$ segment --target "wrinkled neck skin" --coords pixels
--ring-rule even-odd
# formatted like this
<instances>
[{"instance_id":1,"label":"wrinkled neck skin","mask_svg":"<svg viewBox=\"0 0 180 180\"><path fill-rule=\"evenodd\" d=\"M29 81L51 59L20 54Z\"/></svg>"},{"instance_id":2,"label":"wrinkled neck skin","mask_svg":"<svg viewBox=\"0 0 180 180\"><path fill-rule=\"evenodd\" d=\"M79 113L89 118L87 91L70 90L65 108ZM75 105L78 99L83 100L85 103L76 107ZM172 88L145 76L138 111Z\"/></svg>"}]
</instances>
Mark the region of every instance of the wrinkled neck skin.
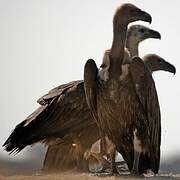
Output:
<instances>
[{"instance_id":1,"label":"wrinkled neck skin","mask_svg":"<svg viewBox=\"0 0 180 180\"><path fill-rule=\"evenodd\" d=\"M139 42L137 42L132 36L128 36L130 37L127 37L126 48L129 50L131 58L135 56L139 56L138 45L139 47Z\"/></svg>"},{"instance_id":2,"label":"wrinkled neck skin","mask_svg":"<svg viewBox=\"0 0 180 180\"><path fill-rule=\"evenodd\" d=\"M127 24L121 24L114 22L113 37L113 41L110 53L110 75L112 78L115 77L119 77L119 76L121 73L121 66L123 62L124 54L125 42L126 40Z\"/></svg>"}]
</instances>

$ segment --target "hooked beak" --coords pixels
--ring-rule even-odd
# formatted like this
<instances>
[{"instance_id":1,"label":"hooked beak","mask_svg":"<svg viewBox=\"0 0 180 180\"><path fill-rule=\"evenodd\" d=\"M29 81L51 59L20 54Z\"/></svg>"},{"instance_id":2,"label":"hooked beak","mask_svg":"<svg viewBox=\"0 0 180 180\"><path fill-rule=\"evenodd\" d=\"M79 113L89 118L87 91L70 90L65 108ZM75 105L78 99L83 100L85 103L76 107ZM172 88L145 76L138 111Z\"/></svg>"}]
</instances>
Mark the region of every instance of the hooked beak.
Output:
<instances>
[{"instance_id":1,"label":"hooked beak","mask_svg":"<svg viewBox=\"0 0 180 180\"><path fill-rule=\"evenodd\" d=\"M157 31L153 30L149 30L149 36L150 38L161 39L161 34Z\"/></svg>"},{"instance_id":2,"label":"hooked beak","mask_svg":"<svg viewBox=\"0 0 180 180\"><path fill-rule=\"evenodd\" d=\"M139 16L140 20L147 22L149 22L151 25L152 19L151 15L147 13L144 11L140 10L139 12Z\"/></svg>"},{"instance_id":3,"label":"hooked beak","mask_svg":"<svg viewBox=\"0 0 180 180\"><path fill-rule=\"evenodd\" d=\"M173 73L175 75L176 74L176 70L175 66L169 63L170 62L165 62L164 66L166 71Z\"/></svg>"}]
</instances>

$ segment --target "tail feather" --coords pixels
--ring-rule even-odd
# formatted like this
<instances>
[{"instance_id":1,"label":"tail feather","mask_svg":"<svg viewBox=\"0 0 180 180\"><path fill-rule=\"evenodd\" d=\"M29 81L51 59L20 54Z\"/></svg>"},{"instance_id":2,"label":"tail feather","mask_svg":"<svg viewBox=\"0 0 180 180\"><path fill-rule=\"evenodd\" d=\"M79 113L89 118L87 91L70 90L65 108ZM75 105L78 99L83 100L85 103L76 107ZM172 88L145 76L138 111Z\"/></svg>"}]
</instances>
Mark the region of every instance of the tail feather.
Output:
<instances>
[{"instance_id":1,"label":"tail feather","mask_svg":"<svg viewBox=\"0 0 180 180\"><path fill-rule=\"evenodd\" d=\"M27 122L25 121L23 121L23 122L16 126L16 127L12 133L3 145L4 146L6 151L11 153L8 154L16 154L22 150L25 146L24 143L22 143L24 140L24 138L23 138L25 134L23 133L25 132L23 128L25 123Z\"/></svg>"},{"instance_id":2,"label":"tail feather","mask_svg":"<svg viewBox=\"0 0 180 180\"><path fill-rule=\"evenodd\" d=\"M23 121L17 125L13 131L3 145L4 148L5 146L5 150L11 154L16 154L18 153L28 145L30 145L37 142L41 140L43 136L38 132L41 125L38 123L38 119L40 119L42 115L46 112L46 107L48 106L41 106Z\"/></svg>"}]
</instances>

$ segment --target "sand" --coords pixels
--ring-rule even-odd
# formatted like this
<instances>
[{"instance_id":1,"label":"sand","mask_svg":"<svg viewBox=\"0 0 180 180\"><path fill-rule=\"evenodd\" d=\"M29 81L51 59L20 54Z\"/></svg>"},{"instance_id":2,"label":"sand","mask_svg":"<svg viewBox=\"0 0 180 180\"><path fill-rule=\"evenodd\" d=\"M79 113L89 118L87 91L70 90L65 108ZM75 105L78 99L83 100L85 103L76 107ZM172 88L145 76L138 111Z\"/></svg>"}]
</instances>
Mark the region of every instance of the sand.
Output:
<instances>
[{"instance_id":1,"label":"sand","mask_svg":"<svg viewBox=\"0 0 180 180\"><path fill-rule=\"evenodd\" d=\"M141 177L134 177L127 175L118 176L100 175L99 176L97 175L85 173L63 173L61 174L49 174L43 175L39 174L29 175L19 175L5 176L1 176L0 174L0 180L119 180L128 179L132 180L137 179L145 179ZM154 177L149 178L153 180L156 179L180 179L180 174L173 174L169 173L171 174L159 174L161 175Z\"/></svg>"},{"instance_id":2,"label":"sand","mask_svg":"<svg viewBox=\"0 0 180 180\"><path fill-rule=\"evenodd\" d=\"M41 174L39 173L42 166L42 159L44 159L40 156L42 155L41 150L36 157L34 151L33 153L33 157L30 158L23 161L17 161L15 156L12 160L8 159L3 159L0 155L0 180L109 180L134 179L144 179L141 177L133 177L128 175L110 176L103 174L99 176L93 174L87 173L79 173L74 171L70 171L65 173L57 174ZM166 161L161 161L161 166L160 175L149 179L180 179L180 161L179 154L169 158L168 157Z\"/></svg>"}]
</instances>

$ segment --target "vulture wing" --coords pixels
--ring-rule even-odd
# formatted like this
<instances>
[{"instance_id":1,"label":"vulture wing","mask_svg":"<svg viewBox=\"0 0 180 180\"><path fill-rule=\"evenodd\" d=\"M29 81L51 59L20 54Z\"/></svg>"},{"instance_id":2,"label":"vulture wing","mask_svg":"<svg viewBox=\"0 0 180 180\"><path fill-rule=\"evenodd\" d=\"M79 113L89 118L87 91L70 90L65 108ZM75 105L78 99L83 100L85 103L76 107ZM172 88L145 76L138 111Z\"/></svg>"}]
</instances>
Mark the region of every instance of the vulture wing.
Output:
<instances>
[{"instance_id":1,"label":"vulture wing","mask_svg":"<svg viewBox=\"0 0 180 180\"><path fill-rule=\"evenodd\" d=\"M66 93L66 91L67 91L71 88L75 87L79 84L83 83L83 81L81 80L76 80L78 81L73 81L66 84L63 84L51 90L46 94L37 100L37 102L41 105L45 105L50 103L52 99L56 97Z\"/></svg>"},{"instance_id":2,"label":"vulture wing","mask_svg":"<svg viewBox=\"0 0 180 180\"><path fill-rule=\"evenodd\" d=\"M94 60L90 59L86 62L84 70L84 87L86 99L88 105L95 120L97 120L96 107L97 103L96 102L96 93L97 83L97 79L98 69Z\"/></svg>"},{"instance_id":3,"label":"vulture wing","mask_svg":"<svg viewBox=\"0 0 180 180\"><path fill-rule=\"evenodd\" d=\"M147 125L149 130L150 142L149 146L150 158L147 154L141 157L139 165L139 169L140 173L144 171L144 170L151 169L153 170L153 172L157 173L159 169L160 155L161 132L161 127L160 110L157 93L156 90L155 85L150 72L141 59L136 57L137 58L134 58L130 66L130 69L136 93L139 98L140 101L144 108L145 113L147 116Z\"/></svg>"},{"instance_id":4,"label":"vulture wing","mask_svg":"<svg viewBox=\"0 0 180 180\"><path fill-rule=\"evenodd\" d=\"M12 152L18 152L28 145L30 145L39 141L47 142L56 138L63 138L67 135L71 137L71 134L77 134L80 132L86 127L90 126L95 123L92 119L89 109L86 102L84 91L84 83L81 81L76 81L69 84L63 85L56 88L52 90L46 95L41 98L44 106L41 106L34 112L25 120L16 126L16 127L7 140L4 144L7 151Z\"/></svg>"},{"instance_id":5,"label":"vulture wing","mask_svg":"<svg viewBox=\"0 0 180 180\"><path fill-rule=\"evenodd\" d=\"M84 91L84 87L85 85L85 90L89 107L93 110L95 103L95 97L93 93L95 90L95 82L97 75L98 70L93 60L90 60L86 63L85 68L85 83L81 82L81 97L79 97L79 102L83 105L84 109L77 109L76 114L74 112L74 121L75 119L78 114L84 112L84 114L87 118L82 117L81 119L82 123L78 126L82 126L82 124L86 124L79 134L78 139L76 136L72 137L71 136L72 142L68 142L70 143L69 145L66 138L63 138L64 142L66 142L67 144L62 144L55 146L56 145L51 146L48 148L48 152L46 153L46 157L44 161L43 170L51 170L49 169L57 170L59 166L63 163L62 157L65 157L66 161L67 162L71 162L71 157L70 159L66 152L70 150L65 146L70 145L71 150L73 148L71 144L75 142L76 146L76 147L80 148L83 155L85 151L87 147L90 148L91 144L97 140L99 136L98 133L97 126L95 122L90 114L90 110L87 105L85 96ZM39 99L38 102L43 105L51 101L51 97L52 98L60 94L62 94L62 91L66 91L67 87L72 85L70 84L66 85L62 85L52 90L46 95ZM61 152L63 149L64 151L65 152L59 154L52 152L57 151L57 150ZM72 151L75 156L75 153L78 158L79 156L75 151L75 149ZM73 101L76 102L78 99L77 99ZM80 143L76 142L77 139ZM75 96L71 96L72 99ZM82 98L83 100L84 103L82 103ZM65 90L63 90L64 88L65 86ZM85 149L81 149L82 148L86 148ZM74 87L74 82L73 85Z\"/></svg>"},{"instance_id":6,"label":"vulture wing","mask_svg":"<svg viewBox=\"0 0 180 180\"><path fill-rule=\"evenodd\" d=\"M150 126L149 125L150 131L150 142L151 148L150 153L151 161L151 167L153 171L153 172L157 174L159 169L160 163L160 155L161 137L161 121L160 108L159 104L158 97L156 90L154 81L153 81L149 90L148 96L147 99L148 118L148 119Z\"/></svg>"}]
</instances>

